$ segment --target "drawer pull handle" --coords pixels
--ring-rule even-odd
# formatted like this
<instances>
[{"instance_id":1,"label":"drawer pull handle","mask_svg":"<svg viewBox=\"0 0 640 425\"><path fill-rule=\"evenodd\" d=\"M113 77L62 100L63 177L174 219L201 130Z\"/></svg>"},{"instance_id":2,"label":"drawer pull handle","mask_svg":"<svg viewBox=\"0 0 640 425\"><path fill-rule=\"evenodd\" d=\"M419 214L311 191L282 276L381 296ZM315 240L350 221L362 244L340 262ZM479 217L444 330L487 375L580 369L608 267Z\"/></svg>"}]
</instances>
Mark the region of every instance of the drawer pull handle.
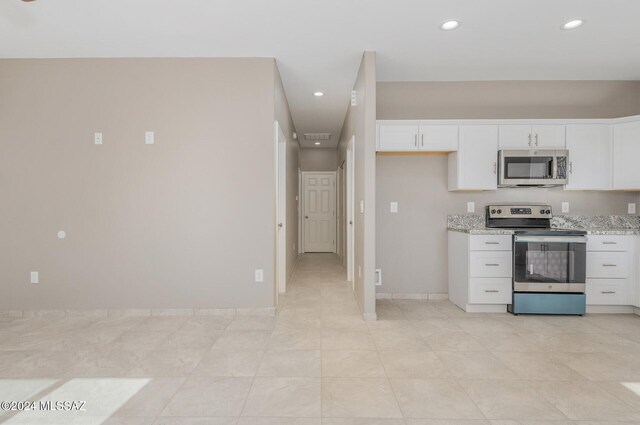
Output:
<instances>
[{"instance_id":1,"label":"drawer pull handle","mask_svg":"<svg viewBox=\"0 0 640 425\"><path fill-rule=\"evenodd\" d=\"M617 242L611 241L603 241L602 244L605 245L617 245Z\"/></svg>"},{"instance_id":2,"label":"drawer pull handle","mask_svg":"<svg viewBox=\"0 0 640 425\"><path fill-rule=\"evenodd\" d=\"M496 263L488 263L484 265L487 266L496 266L496 267L500 265Z\"/></svg>"},{"instance_id":3,"label":"drawer pull handle","mask_svg":"<svg viewBox=\"0 0 640 425\"><path fill-rule=\"evenodd\" d=\"M485 290L485 293L498 293L501 291L497 290Z\"/></svg>"},{"instance_id":4,"label":"drawer pull handle","mask_svg":"<svg viewBox=\"0 0 640 425\"><path fill-rule=\"evenodd\" d=\"M602 294L614 294L617 292L615 291L601 291Z\"/></svg>"},{"instance_id":5,"label":"drawer pull handle","mask_svg":"<svg viewBox=\"0 0 640 425\"><path fill-rule=\"evenodd\" d=\"M603 267L615 267L618 265L614 264L602 264Z\"/></svg>"},{"instance_id":6,"label":"drawer pull handle","mask_svg":"<svg viewBox=\"0 0 640 425\"><path fill-rule=\"evenodd\" d=\"M486 240L485 244L490 245L497 245L501 244L499 242L487 241Z\"/></svg>"}]
</instances>

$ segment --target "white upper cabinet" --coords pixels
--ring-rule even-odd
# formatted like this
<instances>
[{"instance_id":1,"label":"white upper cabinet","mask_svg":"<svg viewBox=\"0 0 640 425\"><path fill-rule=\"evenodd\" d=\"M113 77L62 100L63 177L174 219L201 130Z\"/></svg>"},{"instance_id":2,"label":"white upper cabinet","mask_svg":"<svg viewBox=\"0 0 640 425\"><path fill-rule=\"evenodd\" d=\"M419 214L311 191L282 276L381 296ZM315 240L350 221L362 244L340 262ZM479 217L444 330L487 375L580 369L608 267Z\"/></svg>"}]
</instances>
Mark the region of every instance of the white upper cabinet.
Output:
<instances>
[{"instance_id":1,"label":"white upper cabinet","mask_svg":"<svg viewBox=\"0 0 640 425\"><path fill-rule=\"evenodd\" d=\"M621 189L640 190L640 168L638 165L638 158L640 158L640 121L615 124L614 131L613 154L613 189Z\"/></svg>"},{"instance_id":2,"label":"white upper cabinet","mask_svg":"<svg viewBox=\"0 0 640 425\"><path fill-rule=\"evenodd\" d=\"M394 152L415 151L449 152L458 150L458 125L438 124L422 124L418 121L380 121L378 124L378 143L377 150Z\"/></svg>"},{"instance_id":3,"label":"white upper cabinet","mask_svg":"<svg viewBox=\"0 0 640 425\"><path fill-rule=\"evenodd\" d=\"M497 161L498 139L498 125L459 125L459 140L458 151L449 154L448 176L448 190L497 190Z\"/></svg>"},{"instance_id":4,"label":"white upper cabinet","mask_svg":"<svg viewBox=\"0 0 640 425\"><path fill-rule=\"evenodd\" d=\"M607 190L612 188L612 163L613 129L611 125L605 124L576 124L566 126L566 147L569 152L568 175L568 183L565 188L569 190Z\"/></svg>"},{"instance_id":5,"label":"white upper cabinet","mask_svg":"<svg viewBox=\"0 0 640 425\"><path fill-rule=\"evenodd\" d=\"M427 151L437 151L450 152L458 150L458 125L420 125L420 150Z\"/></svg>"},{"instance_id":6,"label":"white upper cabinet","mask_svg":"<svg viewBox=\"0 0 640 425\"><path fill-rule=\"evenodd\" d=\"M499 149L530 149L532 144L531 139L531 125L499 125Z\"/></svg>"},{"instance_id":7,"label":"white upper cabinet","mask_svg":"<svg viewBox=\"0 0 640 425\"><path fill-rule=\"evenodd\" d=\"M398 122L386 122L378 124L378 151L415 151L419 149L419 122L400 121Z\"/></svg>"},{"instance_id":8,"label":"white upper cabinet","mask_svg":"<svg viewBox=\"0 0 640 425\"><path fill-rule=\"evenodd\" d=\"M565 149L565 125L549 124L525 125L518 124L514 125L499 125L499 149Z\"/></svg>"}]
</instances>

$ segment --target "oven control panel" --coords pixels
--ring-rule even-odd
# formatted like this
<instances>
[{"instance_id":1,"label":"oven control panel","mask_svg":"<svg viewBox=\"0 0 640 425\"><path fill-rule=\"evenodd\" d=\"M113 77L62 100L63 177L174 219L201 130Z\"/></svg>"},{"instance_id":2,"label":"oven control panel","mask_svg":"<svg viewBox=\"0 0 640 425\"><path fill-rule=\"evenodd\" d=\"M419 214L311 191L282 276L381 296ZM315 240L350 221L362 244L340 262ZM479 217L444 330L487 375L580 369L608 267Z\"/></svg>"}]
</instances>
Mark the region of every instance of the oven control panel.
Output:
<instances>
[{"instance_id":1,"label":"oven control panel","mask_svg":"<svg viewBox=\"0 0 640 425\"><path fill-rule=\"evenodd\" d=\"M494 205L486 205L486 214L488 218L541 218L550 219L552 216L552 208L548 205L511 205L498 204Z\"/></svg>"}]
</instances>

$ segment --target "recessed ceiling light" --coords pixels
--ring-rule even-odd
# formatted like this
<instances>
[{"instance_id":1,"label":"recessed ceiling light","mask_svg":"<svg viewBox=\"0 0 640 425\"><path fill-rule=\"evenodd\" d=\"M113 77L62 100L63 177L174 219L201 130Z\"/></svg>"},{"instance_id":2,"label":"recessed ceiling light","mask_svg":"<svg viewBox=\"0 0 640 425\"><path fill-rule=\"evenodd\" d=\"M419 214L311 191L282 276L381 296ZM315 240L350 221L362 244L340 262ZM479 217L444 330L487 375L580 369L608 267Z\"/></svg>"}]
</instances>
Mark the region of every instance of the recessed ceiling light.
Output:
<instances>
[{"instance_id":1,"label":"recessed ceiling light","mask_svg":"<svg viewBox=\"0 0 640 425\"><path fill-rule=\"evenodd\" d=\"M313 144L317 145L321 145L321 142L316 142Z\"/></svg>"},{"instance_id":2,"label":"recessed ceiling light","mask_svg":"<svg viewBox=\"0 0 640 425\"><path fill-rule=\"evenodd\" d=\"M446 21L440 25L440 29L446 31L453 30L459 27L460 26L460 22L456 20L450 20Z\"/></svg>"},{"instance_id":3,"label":"recessed ceiling light","mask_svg":"<svg viewBox=\"0 0 640 425\"><path fill-rule=\"evenodd\" d=\"M321 97L324 96L324 92L318 91L314 92L313 95L317 97Z\"/></svg>"},{"instance_id":4,"label":"recessed ceiling light","mask_svg":"<svg viewBox=\"0 0 640 425\"><path fill-rule=\"evenodd\" d=\"M575 29L583 25L584 21L580 19L575 19L577 20L572 20L565 23L562 27L562 29L566 30L570 30Z\"/></svg>"}]
</instances>

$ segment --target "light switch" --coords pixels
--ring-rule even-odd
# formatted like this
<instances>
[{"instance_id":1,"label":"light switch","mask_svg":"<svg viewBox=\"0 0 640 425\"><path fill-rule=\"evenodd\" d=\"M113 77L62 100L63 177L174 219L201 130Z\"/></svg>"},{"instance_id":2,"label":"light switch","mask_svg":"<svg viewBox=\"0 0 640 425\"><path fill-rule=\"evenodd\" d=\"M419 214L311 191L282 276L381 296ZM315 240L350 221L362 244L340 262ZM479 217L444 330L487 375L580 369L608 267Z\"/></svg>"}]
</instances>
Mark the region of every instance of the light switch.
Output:
<instances>
[{"instance_id":1,"label":"light switch","mask_svg":"<svg viewBox=\"0 0 640 425\"><path fill-rule=\"evenodd\" d=\"M150 131L146 131L148 132L145 132L145 144L149 145L153 145L154 143L154 132Z\"/></svg>"},{"instance_id":2,"label":"light switch","mask_svg":"<svg viewBox=\"0 0 640 425\"><path fill-rule=\"evenodd\" d=\"M569 213L570 209L569 206L569 202L562 202L561 205L561 209L562 213Z\"/></svg>"},{"instance_id":3,"label":"light switch","mask_svg":"<svg viewBox=\"0 0 640 425\"><path fill-rule=\"evenodd\" d=\"M261 269L256 269L255 272L255 282L262 282L264 281L264 277L263 270Z\"/></svg>"},{"instance_id":4,"label":"light switch","mask_svg":"<svg viewBox=\"0 0 640 425\"><path fill-rule=\"evenodd\" d=\"M636 212L636 204L634 203L628 203L628 214L635 214Z\"/></svg>"},{"instance_id":5,"label":"light switch","mask_svg":"<svg viewBox=\"0 0 640 425\"><path fill-rule=\"evenodd\" d=\"M359 206L360 204L360 213L363 214L364 214L364 202L365 201L361 200Z\"/></svg>"},{"instance_id":6,"label":"light switch","mask_svg":"<svg viewBox=\"0 0 640 425\"><path fill-rule=\"evenodd\" d=\"M467 202L467 212L470 213L474 213L475 211L475 202Z\"/></svg>"},{"instance_id":7,"label":"light switch","mask_svg":"<svg viewBox=\"0 0 640 425\"><path fill-rule=\"evenodd\" d=\"M97 145L102 145L103 143L103 134L101 133L95 133L94 136L94 143Z\"/></svg>"},{"instance_id":8,"label":"light switch","mask_svg":"<svg viewBox=\"0 0 640 425\"><path fill-rule=\"evenodd\" d=\"M30 282L33 284L38 284L39 282L39 272L35 271L32 271L30 274Z\"/></svg>"},{"instance_id":9,"label":"light switch","mask_svg":"<svg viewBox=\"0 0 640 425\"><path fill-rule=\"evenodd\" d=\"M398 211L398 203L396 202L391 202L390 205L390 212L393 213L397 213Z\"/></svg>"}]
</instances>

